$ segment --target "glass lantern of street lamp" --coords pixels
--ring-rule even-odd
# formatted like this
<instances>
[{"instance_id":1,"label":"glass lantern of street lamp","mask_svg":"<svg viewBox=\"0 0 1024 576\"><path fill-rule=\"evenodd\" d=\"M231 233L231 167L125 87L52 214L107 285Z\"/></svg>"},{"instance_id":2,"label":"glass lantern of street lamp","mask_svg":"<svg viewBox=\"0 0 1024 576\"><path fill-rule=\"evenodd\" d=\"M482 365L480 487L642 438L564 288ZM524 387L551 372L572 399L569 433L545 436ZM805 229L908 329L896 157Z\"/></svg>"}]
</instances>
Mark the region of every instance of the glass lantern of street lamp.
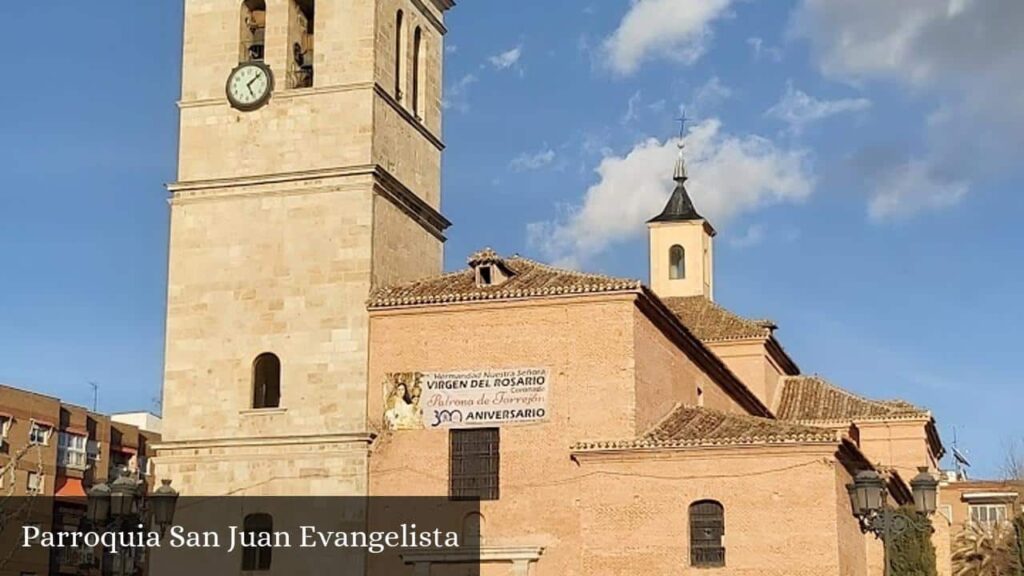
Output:
<instances>
[{"instance_id":1,"label":"glass lantern of street lamp","mask_svg":"<svg viewBox=\"0 0 1024 576\"><path fill-rule=\"evenodd\" d=\"M122 469L119 477L110 485L110 513L115 518L121 518L133 516L136 512L137 508L137 499L139 495L138 482L130 477L127 469Z\"/></svg>"},{"instance_id":2,"label":"glass lantern of street lamp","mask_svg":"<svg viewBox=\"0 0 1024 576\"><path fill-rule=\"evenodd\" d=\"M153 492L150 496L150 500L153 520L160 529L161 535L165 534L166 530L173 522L177 501L179 497L179 493L171 487L171 480L167 479L162 479L162 486Z\"/></svg>"},{"instance_id":3,"label":"glass lantern of street lamp","mask_svg":"<svg viewBox=\"0 0 1024 576\"><path fill-rule=\"evenodd\" d=\"M872 470L863 470L856 475L853 483L848 486L854 514L859 517L865 517L882 509L883 494L885 489L884 483L880 475Z\"/></svg>"},{"instance_id":4,"label":"glass lantern of street lamp","mask_svg":"<svg viewBox=\"0 0 1024 576\"><path fill-rule=\"evenodd\" d=\"M105 525L109 517L111 498L111 491L109 486L105 483L100 483L90 488L87 493L87 518L93 526L101 526Z\"/></svg>"},{"instance_id":5,"label":"glass lantern of street lamp","mask_svg":"<svg viewBox=\"0 0 1024 576\"><path fill-rule=\"evenodd\" d=\"M910 482L913 495L915 506L918 512L925 515L931 515L937 510L937 496L939 481L932 475L928 471L928 467L920 467L918 475Z\"/></svg>"}]
</instances>

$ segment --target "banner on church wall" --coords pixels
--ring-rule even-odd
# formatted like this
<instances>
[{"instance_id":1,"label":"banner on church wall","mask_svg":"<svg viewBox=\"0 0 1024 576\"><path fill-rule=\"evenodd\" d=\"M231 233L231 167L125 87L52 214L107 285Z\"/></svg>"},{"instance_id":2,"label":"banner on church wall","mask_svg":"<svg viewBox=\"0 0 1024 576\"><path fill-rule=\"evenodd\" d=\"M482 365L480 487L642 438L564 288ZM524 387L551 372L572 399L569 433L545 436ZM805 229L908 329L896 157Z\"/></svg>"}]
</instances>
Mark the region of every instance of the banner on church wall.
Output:
<instances>
[{"instance_id":1,"label":"banner on church wall","mask_svg":"<svg viewBox=\"0 0 1024 576\"><path fill-rule=\"evenodd\" d=\"M487 427L543 421L547 419L549 370L545 368L525 368L521 369L491 369L456 372L395 373L386 375L384 419L389 429L396 430Z\"/></svg>"}]
</instances>

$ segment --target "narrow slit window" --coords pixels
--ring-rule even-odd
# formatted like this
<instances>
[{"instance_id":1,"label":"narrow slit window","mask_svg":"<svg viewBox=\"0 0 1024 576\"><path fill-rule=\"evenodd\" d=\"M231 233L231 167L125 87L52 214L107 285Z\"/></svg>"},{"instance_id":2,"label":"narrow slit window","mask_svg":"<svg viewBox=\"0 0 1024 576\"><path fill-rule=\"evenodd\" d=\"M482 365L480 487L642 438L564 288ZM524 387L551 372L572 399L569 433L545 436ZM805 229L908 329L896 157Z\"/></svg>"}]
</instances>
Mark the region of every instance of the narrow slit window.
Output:
<instances>
[{"instance_id":1,"label":"narrow slit window","mask_svg":"<svg viewBox=\"0 0 1024 576\"><path fill-rule=\"evenodd\" d=\"M395 37L396 41L395 50L395 80L394 93L396 100L402 101L404 97L403 85L405 81L406 35L404 17L404 11L398 10L396 18L396 32Z\"/></svg>"},{"instance_id":2,"label":"narrow slit window","mask_svg":"<svg viewBox=\"0 0 1024 576\"><path fill-rule=\"evenodd\" d=\"M414 32L413 51L413 68L412 91L412 109L417 119L422 120L424 115L422 110L423 104L422 86L423 82L423 35L421 27L417 27Z\"/></svg>"}]
</instances>

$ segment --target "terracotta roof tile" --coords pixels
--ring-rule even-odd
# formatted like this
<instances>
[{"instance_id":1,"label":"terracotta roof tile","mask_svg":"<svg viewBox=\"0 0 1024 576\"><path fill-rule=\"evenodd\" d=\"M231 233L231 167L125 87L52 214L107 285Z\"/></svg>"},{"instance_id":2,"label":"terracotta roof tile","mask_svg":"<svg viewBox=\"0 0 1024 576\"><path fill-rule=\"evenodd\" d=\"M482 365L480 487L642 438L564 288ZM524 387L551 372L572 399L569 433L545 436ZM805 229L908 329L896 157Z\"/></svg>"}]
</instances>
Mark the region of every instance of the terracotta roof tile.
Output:
<instances>
[{"instance_id":1,"label":"terracotta roof tile","mask_svg":"<svg viewBox=\"0 0 1024 576\"><path fill-rule=\"evenodd\" d=\"M694 335L704 342L770 337L776 327L773 322L766 320L755 320L744 318L720 306L703 296L675 297L662 299L666 305Z\"/></svg>"},{"instance_id":2,"label":"terracotta roof tile","mask_svg":"<svg viewBox=\"0 0 1024 576\"><path fill-rule=\"evenodd\" d=\"M876 420L930 418L931 414L926 410L900 400L886 401L871 400L854 394L831 384L819 376L794 376L783 379L779 407L776 412L779 419L795 422L851 422L857 420Z\"/></svg>"},{"instance_id":3,"label":"terracotta roof tile","mask_svg":"<svg viewBox=\"0 0 1024 576\"><path fill-rule=\"evenodd\" d=\"M640 281L579 272L553 267L519 256L502 259L489 248L473 254L470 268L409 283L377 289L370 296L369 304L370 308L381 308L476 301L486 301L638 290L642 287ZM474 267L483 263L498 264L510 272L510 277L502 283L494 286L478 286Z\"/></svg>"},{"instance_id":4,"label":"terracotta roof tile","mask_svg":"<svg viewBox=\"0 0 1024 576\"><path fill-rule=\"evenodd\" d=\"M730 414L707 408L679 405L651 430L639 438L630 440L582 442L572 447L577 450L594 450L749 445L796 443L831 443L839 441L837 433L829 430L746 415Z\"/></svg>"}]
</instances>

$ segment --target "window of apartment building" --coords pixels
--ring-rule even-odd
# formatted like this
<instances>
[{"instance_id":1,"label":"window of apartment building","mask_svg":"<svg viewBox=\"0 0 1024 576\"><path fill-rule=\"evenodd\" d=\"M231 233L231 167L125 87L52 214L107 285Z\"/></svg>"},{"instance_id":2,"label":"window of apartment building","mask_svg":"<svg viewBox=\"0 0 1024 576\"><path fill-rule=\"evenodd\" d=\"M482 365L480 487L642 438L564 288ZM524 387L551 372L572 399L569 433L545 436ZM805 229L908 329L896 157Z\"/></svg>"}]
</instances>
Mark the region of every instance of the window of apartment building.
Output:
<instances>
[{"instance_id":1,"label":"window of apartment building","mask_svg":"<svg viewBox=\"0 0 1024 576\"><path fill-rule=\"evenodd\" d=\"M0 443L5 442L8 438L8 436L13 419L10 415L6 414L0 414Z\"/></svg>"},{"instance_id":2,"label":"window of apartment building","mask_svg":"<svg viewBox=\"0 0 1024 576\"><path fill-rule=\"evenodd\" d=\"M44 491L44 479L42 474L30 471L27 478L27 490L31 493L40 493Z\"/></svg>"},{"instance_id":3,"label":"window of apartment building","mask_svg":"<svg viewBox=\"0 0 1024 576\"><path fill-rule=\"evenodd\" d=\"M725 549L723 545L724 531L724 508L719 502L708 500L693 503L689 509L690 539L690 547L691 565L697 567L719 567L725 565Z\"/></svg>"},{"instance_id":4,"label":"window of apartment building","mask_svg":"<svg viewBox=\"0 0 1024 576\"><path fill-rule=\"evenodd\" d=\"M32 421L29 433L29 443L35 445L44 445L48 444L49 438L53 428L43 423Z\"/></svg>"},{"instance_id":5,"label":"window of apartment building","mask_svg":"<svg viewBox=\"0 0 1024 576\"><path fill-rule=\"evenodd\" d=\"M59 466L76 468L86 468L88 460L87 449L87 438L84 436L67 432L61 431L58 438L58 452L57 454Z\"/></svg>"},{"instance_id":6,"label":"window of apartment building","mask_svg":"<svg viewBox=\"0 0 1024 576\"><path fill-rule=\"evenodd\" d=\"M450 498L457 500L498 500L500 493L500 431L496 428L478 429L450 430Z\"/></svg>"},{"instance_id":7,"label":"window of apartment building","mask_svg":"<svg viewBox=\"0 0 1024 576\"><path fill-rule=\"evenodd\" d=\"M989 527L994 527L1007 521L1007 506L1004 504L980 504L969 506L970 517L972 522L979 525Z\"/></svg>"},{"instance_id":8,"label":"window of apartment building","mask_svg":"<svg viewBox=\"0 0 1024 576\"><path fill-rule=\"evenodd\" d=\"M269 571L271 566L273 546L261 546L249 545L243 547L242 566L242 571ZM271 515L263 513L246 515L243 524L243 531L245 535L244 543L255 544L259 539L261 534L270 534L273 530L273 519Z\"/></svg>"}]
</instances>

